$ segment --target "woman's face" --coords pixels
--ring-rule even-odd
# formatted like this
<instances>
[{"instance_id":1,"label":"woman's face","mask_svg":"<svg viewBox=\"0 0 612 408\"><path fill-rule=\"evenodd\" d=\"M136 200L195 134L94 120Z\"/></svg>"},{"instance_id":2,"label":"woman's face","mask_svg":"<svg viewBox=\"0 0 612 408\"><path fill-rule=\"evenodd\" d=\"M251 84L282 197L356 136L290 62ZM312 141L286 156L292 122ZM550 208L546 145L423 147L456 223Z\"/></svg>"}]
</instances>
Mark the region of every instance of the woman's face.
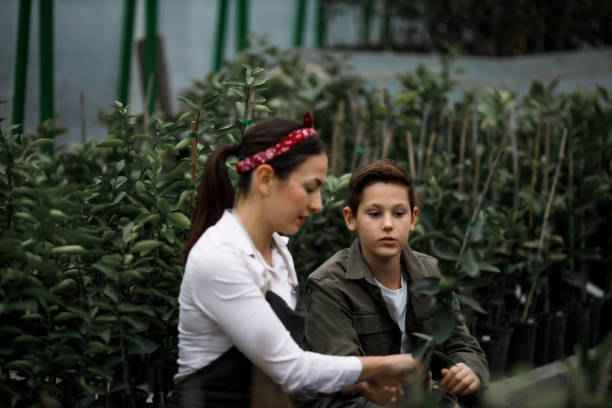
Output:
<instances>
[{"instance_id":1,"label":"woman's face","mask_svg":"<svg viewBox=\"0 0 612 408\"><path fill-rule=\"evenodd\" d=\"M290 174L289 178L285 180L275 179L267 208L267 215L275 231L287 235L292 235L297 233L300 227L313 212L322 211L321 186L327 173L328 159L325 152L315 156L311 156Z\"/></svg>"}]
</instances>

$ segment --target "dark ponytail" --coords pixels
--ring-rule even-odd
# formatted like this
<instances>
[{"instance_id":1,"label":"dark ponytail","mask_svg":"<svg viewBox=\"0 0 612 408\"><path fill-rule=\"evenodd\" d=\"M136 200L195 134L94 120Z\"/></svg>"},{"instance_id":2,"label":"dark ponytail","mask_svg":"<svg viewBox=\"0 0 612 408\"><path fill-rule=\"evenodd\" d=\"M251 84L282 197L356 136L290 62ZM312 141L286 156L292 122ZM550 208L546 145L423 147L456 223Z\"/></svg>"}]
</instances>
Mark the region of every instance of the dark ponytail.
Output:
<instances>
[{"instance_id":1,"label":"dark ponytail","mask_svg":"<svg viewBox=\"0 0 612 408\"><path fill-rule=\"evenodd\" d=\"M185 261L191 249L203 233L220 219L225 209L233 207L234 203L235 192L226 169L226 160L229 155L235 155L241 160L275 145L292 131L304 127L303 123L292 120L275 117L269 117L259 122L247 131L239 145L224 145L217 148L208 159L202 175L198 189L198 197L190 231L183 249L182 254ZM325 152L324 148L318 137L310 137L295 145L288 151L267 163L273 168L276 177L284 180L309 157ZM253 170L239 175L239 188L240 194L245 194L249 191Z\"/></svg>"},{"instance_id":2,"label":"dark ponytail","mask_svg":"<svg viewBox=\"0 0 612 408\"><path fill-rule=\"evenodd\" d=\"M226 163L227 158L235 148L231 145L222 145L215 149L207 161L202 176L197 193L197 201L195 210L192 219L191 228L186 240L182 253L185 263L189 252L198 239L208 228L216 223L221 217L225 209L233 207L235 193L227 172Z\"/></svg>"}]
</instances>

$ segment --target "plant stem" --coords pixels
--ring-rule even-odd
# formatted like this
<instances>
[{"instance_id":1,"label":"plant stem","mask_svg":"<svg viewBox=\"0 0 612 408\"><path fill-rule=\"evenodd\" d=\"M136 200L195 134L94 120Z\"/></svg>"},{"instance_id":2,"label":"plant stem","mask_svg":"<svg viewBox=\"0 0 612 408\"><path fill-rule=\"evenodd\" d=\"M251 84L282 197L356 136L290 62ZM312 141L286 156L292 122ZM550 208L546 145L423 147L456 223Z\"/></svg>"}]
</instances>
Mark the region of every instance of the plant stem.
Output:
<instances>
[{"instance_id":1,"label":"plant stem","mask_svg":"<svg viewBox=\"0 0 612 408\"><path fill-rule=\"evenodd\" d=\"M512 157L514 179L513 200L513 208L518 210L519 202L520 176L519 162L518 141L516 129L516 113L514 107L510 107L510 112L509 131L511 139L513 156Z\"/></svg>"},{"instance_id":2,"label":"plant stem","mask_svg":"<svg viewBox=\"0 0 612 408\"><path fill-rule=\"evenodd\" d=\"M532 173L530 191L529 214L529 229L533 228L534 205L535 187L537 180L537 166L539 159L539 150L541 131L541 125L542 119L538 116L538 120L536 132L536 138L535 142L534 155L532 163Z\"/></svg>"},{"instance_id":3,"label":"plant stem","mask_svg":"<svg viewBox=\"0 0 612 408\"><path fill-rule=\"evenodd\" d=\"M447 162L448 168L448 176L449 182L452 178L452 139L452 119L449 115L448 119L447 128L447 146L448 158Z\"/></svg>"},{"instance_id":4,"label":"plant stem","mask_svg":"<svg viewBox=\"0 0 612 408\"><path fill-rule=\"evenodd\" d=\"M459 269L461 258L467 246L471 232L472 225L474 224L477 219L479 213L483 202L488 190L489 190L491 184L500 160L503 155L504 151L504 144L503 141L500 147L496 158L490 170L482 192L480 198L471 218L471 220L467 228L465 233L460 251L455 265L455 269Z\"/></svg>"},{"instance_id":5,"label":"plant stem","mask_svg":"<svg viewBox=\"0 0 612 408\"><path fill-rule=\"evenodd\" d=\"M549 168L550 146L550 130L551 126L550 122L550 118L547 118L546 121L545 144L545 154L543 172L543 190L544 194L548 194L549 184L549 173L548 166Z\"/></svg>"},{"instance_id":6,"label":"plant stem","mask_svg":"<svg viewBox=\"0 0 612 408\"><path fill-rule=\"evenodd\" d=\"M460 138L459 164L458 165L458 185L457 189L461 192L463 188L463 173L464 165L465 145L465 141L468 124L468 118L466 114L463 123Z\"/></svg>"},{"instance_id":7,"label":"plant stem","mask_svg":"<svg viewBox=\"0 0 612 408\"><path fill-rule=\"evenodd\" d=\"M478 117L477 115L476 102L472 114L472 138L474 163L475 163L474 171L473 186L473 192L472 205L474 208L477 202L478 194L479 177L480 167L480 155L478 151Z\"/></svg>"},{"instance_id":8,"label":"plant stem","mask_svg":"<svg viewBox=\"0 0 612 408\"><path fill-rule=\"evenodd\" d=\"M559 152L559 157L555 172L551 189L549 194L546 208L543 220L538 246L538 250L536 258L536 269L534 277L525 305L522 317L522 323L526 321L533 297L539 275L539 265L546 231L550 212L558 178L560 173L561 165L564 155L565 144L567 137L568 129L564 129L563 135Z\"/></svg>"}]
</instances>

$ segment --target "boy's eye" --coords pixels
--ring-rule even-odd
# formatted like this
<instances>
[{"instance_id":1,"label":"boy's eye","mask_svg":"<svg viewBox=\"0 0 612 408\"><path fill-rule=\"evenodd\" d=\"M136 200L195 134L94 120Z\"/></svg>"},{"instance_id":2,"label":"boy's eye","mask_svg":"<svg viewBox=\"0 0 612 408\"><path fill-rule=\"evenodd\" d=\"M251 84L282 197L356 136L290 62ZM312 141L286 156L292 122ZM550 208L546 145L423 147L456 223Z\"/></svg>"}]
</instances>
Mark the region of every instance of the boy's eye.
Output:
<instances>
[{"instance_id":1,"label":"boy's eye","mask_svg":"<svg viewBox=\"0 0 612 408\"><path fill-rule=\"evenodd\" d=\"M405 215L406 213L403 211L398 211L397 213L396 211L396 216L399 217L401 217Z\"/></svg>"},{"instance_id":2,"label":"boy's eye","mask_svg":"<svg viewBox=\"0 0 612 408\"><path fill-rule=\"evenodd\" d=\"M372 211L367 214L372 217L376 217L380 214L379 213L375 211Z\"/></svg>"}]
</instances>

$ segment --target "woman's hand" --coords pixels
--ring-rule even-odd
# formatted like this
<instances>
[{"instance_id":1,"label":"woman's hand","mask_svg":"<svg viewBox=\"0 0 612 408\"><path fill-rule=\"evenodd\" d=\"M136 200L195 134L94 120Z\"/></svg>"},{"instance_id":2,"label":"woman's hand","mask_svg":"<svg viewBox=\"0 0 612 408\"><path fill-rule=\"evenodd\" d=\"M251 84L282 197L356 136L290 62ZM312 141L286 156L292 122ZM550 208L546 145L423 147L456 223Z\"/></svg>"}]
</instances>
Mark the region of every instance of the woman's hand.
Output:
<instances>
[{"instance_id":1,"label":"woman's hand","mask_svg":"<svg viewBox=\"0 0 612 408\"><path fill-rule=\"evenodd\" d=\"M480 388L480 380L472 370L468 366L461 362L448 369L445 368L440 371L443 377L441 382L447 391L458 396L466 396L475 393Z\"/></svg>"},{"instance_id":2,"label":"woman's hand","mask_svg":"<svg viewBox=\"0 0 612 408\"><path fill-rule=\"evenodd\" d=\"M383 406L397 401L398 397L404 394L402 386L394 386L384 385L367 381L363 381L352 386L352 391L360 394L378 405Z\"/></svg>"},{"instance_id":3,"label":"woman's hand","mask_svg":"<svg viewBox=\"0 0 612 408\"><path fill-rule=\"evenodd\" d=\"M404 386L407 382L417 379L421 373L423 368L423 360L416 360L409 354L395 354L397 355L359 357L362 362L363 367L359 383L354 386L352 391L360 393L378 404L383 405L396 400L398 395L402 395Z\"/></svg>"}]
</instances>

